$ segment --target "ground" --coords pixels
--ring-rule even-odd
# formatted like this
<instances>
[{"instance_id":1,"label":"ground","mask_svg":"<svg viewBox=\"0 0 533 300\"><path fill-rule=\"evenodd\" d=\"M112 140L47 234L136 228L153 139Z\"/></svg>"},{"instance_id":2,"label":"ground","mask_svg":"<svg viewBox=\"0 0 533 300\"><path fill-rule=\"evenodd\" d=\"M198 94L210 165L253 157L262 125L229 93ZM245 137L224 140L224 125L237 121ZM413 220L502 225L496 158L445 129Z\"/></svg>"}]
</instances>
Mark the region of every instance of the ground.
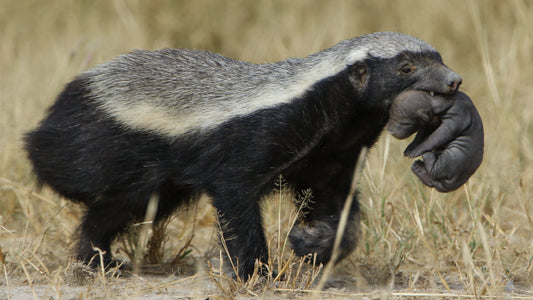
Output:
<instances>
[{"instance_id":1,"label":"ground","mask_svg":"<svg viewBox=\"0 0 533 300\"><path fill-rule=\"evenodd\" d=\"M166 0L144 1L24 1L2 1L0 10L0 299L124 299L337 298L386 299L421 298L532 298L533 243L533 110L530 61L533 49L533 4L523 0L504 1L484 0L428 2L421 0L397 1L245 1L174 1ZM209 50L234 58L258 63L305 56L333 45L341 40L376 31L398 31L421 38L438 49L447 65L463 77L462 90L469 94L481 114L485 128L485 158L480 168L463 188L444 195L422 185L410 171L411 159L401 157L408 140L399 141L384 133L376 146L371 149L360 180L361 223L362 235L356 251L332 271L321 292L317 288L324 269L307 265L291 255L286 238L299 209L290 203L297 195L282 183L264 202L265 224L272 260L269 267L285 278L254 278L246 283L235 281L220 269L215 219L207 198L202 204L174 216L164 227L136 226L112 246L117 255L129 263L137 252L143 265L116 273L90 272L72 260L76 241L76 230L84 208L62 198L47 187L39 188L22 148L22 134L35 127L64 85L78 73L133 49L188 48Z\"/></svg>"}]
</instances>

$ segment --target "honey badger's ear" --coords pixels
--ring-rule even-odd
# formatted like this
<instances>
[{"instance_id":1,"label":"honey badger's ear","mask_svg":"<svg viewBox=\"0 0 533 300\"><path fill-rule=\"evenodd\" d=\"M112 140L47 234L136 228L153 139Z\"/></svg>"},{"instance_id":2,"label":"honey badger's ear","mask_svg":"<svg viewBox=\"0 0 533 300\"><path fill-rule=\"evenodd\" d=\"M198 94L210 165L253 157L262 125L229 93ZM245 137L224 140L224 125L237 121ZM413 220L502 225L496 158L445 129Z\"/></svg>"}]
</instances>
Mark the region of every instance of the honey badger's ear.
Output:
<instances>
[{"instance_id":1,"label":"honey badger's ear","mask_svg":"<svg viewBox=\"0 0 533 300\"><path fill-rule=\"evenodd\" d=\"M367 66L365 62L356 62L356 63L350 66L349 67L349 72L348 76L350 81L356 90L361 91L365 89L367 83L368 73Z\"/></svg>"}]
</instances>

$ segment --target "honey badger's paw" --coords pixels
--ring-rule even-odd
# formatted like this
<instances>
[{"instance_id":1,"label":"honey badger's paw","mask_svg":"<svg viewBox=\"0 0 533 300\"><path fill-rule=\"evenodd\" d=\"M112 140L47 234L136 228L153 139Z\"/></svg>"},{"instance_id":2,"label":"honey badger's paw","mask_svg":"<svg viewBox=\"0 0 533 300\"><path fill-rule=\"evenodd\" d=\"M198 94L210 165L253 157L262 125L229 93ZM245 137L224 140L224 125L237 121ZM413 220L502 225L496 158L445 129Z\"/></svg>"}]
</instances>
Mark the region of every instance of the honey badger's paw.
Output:
<instances>
[{"instance_id":1,"label":"honey badger's paw","mask_svg":"<svg viewBox=\"0 0 533 300\"><path fill-rule=\"evenodd\" d=\"M331 259L332 251L335 239L337 227L329 223L323 222L316 222L306 226L296 226L290 231L289 238L293 249L296 254L303 257L307 257L307 261L310 263L320 264L321 263L326 264ZM348 225L338 250L337 262L344 258L355 248L356 242L356 235L354 234L355 226Z\"/></svg>"}]
</instances>

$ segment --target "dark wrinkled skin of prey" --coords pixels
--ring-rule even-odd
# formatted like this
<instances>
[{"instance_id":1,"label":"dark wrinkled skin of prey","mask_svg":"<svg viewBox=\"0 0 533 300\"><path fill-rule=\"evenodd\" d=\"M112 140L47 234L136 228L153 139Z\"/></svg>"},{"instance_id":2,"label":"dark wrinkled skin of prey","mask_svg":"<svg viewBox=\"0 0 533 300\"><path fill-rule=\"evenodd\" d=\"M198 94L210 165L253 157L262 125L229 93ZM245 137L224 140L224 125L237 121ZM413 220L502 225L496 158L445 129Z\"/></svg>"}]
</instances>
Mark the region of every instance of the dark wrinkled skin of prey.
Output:
<instances>
[{"instance_id":1,"label":"dark wrinkled skin of prey","mask_svg":"<svg viewBox=\"0 0 533 300\"><path fill-rule=\"evenodd\" d=\"M390 112L390 118L386 128L395 138L403 139L418 131L414 140L405 150L404 155L413 158L422 156L423 160L416 160L413 164L411 169L425 185L432 187L441 192L449 192L457 189L465 183L481 164L483 156L484 134L482 120L471 100L466 94L459 92L453 95L440 95L430 96L428 92L409 90L400 94L394 99Z\"/></svg>"}]
</instances>

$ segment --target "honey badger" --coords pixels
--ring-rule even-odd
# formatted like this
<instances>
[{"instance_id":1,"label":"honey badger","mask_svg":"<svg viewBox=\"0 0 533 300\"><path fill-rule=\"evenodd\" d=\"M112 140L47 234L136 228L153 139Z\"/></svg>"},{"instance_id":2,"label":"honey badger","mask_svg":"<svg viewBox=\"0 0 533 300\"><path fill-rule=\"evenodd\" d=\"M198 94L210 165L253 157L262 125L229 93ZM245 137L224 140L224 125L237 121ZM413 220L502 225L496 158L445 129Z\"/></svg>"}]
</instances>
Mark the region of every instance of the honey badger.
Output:
<instances>
[{"instance_id":1,"label":"honey badger","mask_svg":"<svg viewBox=\"0 0 533 300\"><path fill-rule=\"evenodd\" d=\"M313 203L306 207L300 224L289 236L296 254L316 253L317 263L329 261L341 208L348 193L355 162L361 149L374 144L387 122L392 99L403 90L421 90L439 94L454 94L461 83L461 77L444 65L440 54L432 47L419 39L399 33L375 33L343 41L332 47L304 58L292 58L275 63L257 64L243 62L205 51L178 49L131 52L80 74L61 92L38 127L25 136L25 146L38 178L63 196L86 205L87 210L80 228L80 239L77 257L88 264L96 253L94 247L105 251L104 264L113 264L110 248L111 242L133 222L143 219L150 195L159 195L159 204L155 220L163 220L179 207L207 193L216 209L230 257L238 267L238 275L245 279L252 273L256 259L266 262L268 258L267 244L263 232L260 199L274 188L274 182L280 174L297 190L312 189ZM355 247L356 221L348 226L342 242L341 259ZM356 200L351 209L351 221L357 220L359 208Z\"/></svg>"}]
</instances>

